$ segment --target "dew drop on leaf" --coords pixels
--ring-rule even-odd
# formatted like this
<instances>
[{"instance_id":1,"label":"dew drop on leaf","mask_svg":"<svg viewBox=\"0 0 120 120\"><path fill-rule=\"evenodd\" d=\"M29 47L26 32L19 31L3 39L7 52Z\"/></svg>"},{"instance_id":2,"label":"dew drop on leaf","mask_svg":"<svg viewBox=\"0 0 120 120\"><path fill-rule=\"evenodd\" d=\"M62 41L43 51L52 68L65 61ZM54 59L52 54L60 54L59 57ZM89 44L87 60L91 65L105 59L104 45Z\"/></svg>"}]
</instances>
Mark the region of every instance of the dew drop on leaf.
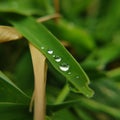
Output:
<instances>
[{"instance_id":1,"label":"dew drop on leaf","mask_svg":"<svg viewBox=\"0 0 120 120\"><path fill-rule=\"evenodd\" d=\"M43 46L41 48L42 50L45 49Z\"/></svg>"},{"instance_id":2,"label":"dew drop on leaf","mask_svg":"<svg viewBox=\"0 0 120 120\"><path fill-rule=\"evenodd\" d=\"M56 55L53 55L54 58Z\"/></svg>"},{"instance_id":3,"label":"dew drop on leaf","mask_svg":"<svg viewBox=\"0 0 120 120\"><path fill-rule=\"evenodd\" d=\"M69 69L69 65L65 63L62 63L59 67L61 71L68 71Z\"/></svg>"},{"instance_id":4,"label":"dew drop on leaf","mask_svg":"<svg viewBox=\"0 0 120 120\"><path fill-rule=\"evenodd\" d=\"M44 49L43 45L41 48L42 49Z\"/></svg>"},{"instance_id":5,"label":"dew drop on leaf","mask_svg":"<svg viewBox=\"0 0 120 120\"><path fill-rule=\"evenodd\" d=\"M68 72L69 76L71 73L72 72Z\"/></svg>"},{"instance_id":6,"label":"dew drop on leaf","mask_svg":"<svg viewBox=\"0 0 120 120\"><path fill-rule=\"evenodd\" d=\"M61 61L61 57L57 56L55 56L55 60L56 62L60 62Z\"/></svg>"},{"instance_id":7,"label":"dew drop on leaf","mask_svg":"<svg viewBox=\"0 0 120 120\"><path fill-rule=\"evenodd\" d=\"M47 50L48 54L53 54L53 50L48 50L48 52Z\"/></svg>"}]
</instances>

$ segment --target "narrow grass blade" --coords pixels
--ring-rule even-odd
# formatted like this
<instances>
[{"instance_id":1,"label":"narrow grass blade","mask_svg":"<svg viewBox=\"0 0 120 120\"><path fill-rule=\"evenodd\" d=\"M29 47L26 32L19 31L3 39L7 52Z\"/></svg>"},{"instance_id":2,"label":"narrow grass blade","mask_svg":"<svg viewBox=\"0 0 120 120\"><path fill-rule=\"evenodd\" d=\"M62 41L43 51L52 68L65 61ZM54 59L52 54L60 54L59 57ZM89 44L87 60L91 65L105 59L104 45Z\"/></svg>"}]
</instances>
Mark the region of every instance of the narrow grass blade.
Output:
<instances>
[{"instance_id":1,"label":"narrow grass blade","mask_svg":"<svg viewBox=\"0 0 120 120\"><path fill-rule=\"evenodd\" d=\"M28 97L23 91L10 80L4 73L0 71L0 78L12 86L21 93L25 96Z\"/></svg>"},{"instance_id":2,"label":"narrow grass blade","mask_svg":"<svg viewBox=\"0 0 120 120\"><path fill-rule=\"evenodd\" d=\"M52 35L42 24L38 24L32 17L20 17L20 18L16 20L13 18L9 19L9 20L24 37L28 39L31 43L43 53L56 70L58 70L62 75L66 77L66 78L70 84L71 88L73 88L76 92L81 93L82 93L88 97L89 97L93 96L93 92L88 86L89 80L87 76L81 67L71 55L61 44L57 39L57 38Z\"/></svg>"}]
</instances>

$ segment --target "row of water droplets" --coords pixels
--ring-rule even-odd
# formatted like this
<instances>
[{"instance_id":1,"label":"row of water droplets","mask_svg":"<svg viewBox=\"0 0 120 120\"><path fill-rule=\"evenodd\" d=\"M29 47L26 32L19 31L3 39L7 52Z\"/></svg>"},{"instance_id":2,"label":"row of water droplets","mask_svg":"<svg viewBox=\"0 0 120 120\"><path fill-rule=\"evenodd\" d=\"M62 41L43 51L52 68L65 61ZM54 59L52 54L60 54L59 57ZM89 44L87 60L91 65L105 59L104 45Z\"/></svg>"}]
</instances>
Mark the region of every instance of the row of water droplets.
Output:
<instances>
[{"instance_id":1,"label":"row of water droplets","mask_svg":"<svg viewBox=\"0 0 120 120\"><path fill-rule=\"evenodd\" d=\"M66 74L71 75L71 72L69 71L70 67L67 63L64 62L59 65L59 69L64 72L68 72L67 71L69 72ZM59 63L63 60L62 59L60 56L52 54L55 52L53 50L49 49L48 48L47 52L49 55L53 55L52 56L58 64ZM80 78L78 77L80 76L76 76L76 79ZM46 49L43 47L41 47L41 49Z\"/></svg>"},{"instance_id":2,"label":"row of water droplets","mask_svg":"<svg viewBox=\"0 0 120 120\"><path fill-rule=\"evenodd\" d=\"M61 62L62 58L61 57L57 55L53 55L54 51L52 50L48 50L47 53L51 55L52 55L52 56L55 60L57 63ZM66 63L61 63L59 67L60 70L66 72L69 70L70 66Z\"/></svg>"},{"instance_id":3,"label":"row of water droplets","mask_svg":"<svg viewBox=\"0 0 120 120\"><path fill-rule=\"evenodd\" d=\"M63 62L59 65L59 69L64 72L67 72L68 76L69 75L73 74L69 71L70 67L67 63ZM60 63L62 60L63 59L59 56L54 54L54 51L50 49L49 50L48 48L47 53L52 56L57 63ZM80 77L81 76L77 75L76 74L75 79L80 79ZM90 97L90 95L88 94L85 95L88 97ZM41 47L41 49L46 49L43 47ZM86 89L84 86L83 89Z\"/></svg>"}]
</instances>

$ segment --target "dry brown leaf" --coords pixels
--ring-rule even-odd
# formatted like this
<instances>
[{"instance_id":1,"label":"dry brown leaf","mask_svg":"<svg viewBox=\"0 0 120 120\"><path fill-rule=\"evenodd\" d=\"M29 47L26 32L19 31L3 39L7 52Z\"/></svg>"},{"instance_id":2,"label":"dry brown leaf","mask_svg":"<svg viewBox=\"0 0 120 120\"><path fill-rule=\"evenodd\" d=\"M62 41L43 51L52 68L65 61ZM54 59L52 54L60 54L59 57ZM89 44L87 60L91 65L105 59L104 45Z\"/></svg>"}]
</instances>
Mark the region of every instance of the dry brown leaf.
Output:
<instances>
[{"instance_id":1,"label":"dry brown leaf","mask_svg":"<svg viewBox=\"0 0 120 120\"><path fill-rule=\"evenodd\" d=\"M46 106L45 103L46 105L45 100L46 102L45 97L46 79L47 69L46 65L47 67L46 62L46 57L36 48L31 44L29 45L30 47L30 49L32 60L34 72L35 85L34 92L34 120L45 120L45 110Z\"/></svg>"},{"instance_id":2,"label":"dry brown leaf","mask_svg":"<svg viewBox=\"0 0 120 120\"><path fill-rule=\"evenodd\" d=\"M0 43L5 42L7 42L13 40L17 40L22 38L22 36L15 28L7 26L0 26Z\"/></svg>"},{"instance_id":3,"label":"dry brown leaf","mask_svg":"<svg viewBox=\"0 0 120 120\"><path fill-rule=\"evenodd\" d=\"M0 43L7 42L9 41L21 39L23 37L14 27L6 26L0 26ZM51 19L59 18L61 16L59 14L55 13L55 14L42 17L38 18L37 21L38 22L44 22Z\"/></svg>"}]
</instances>

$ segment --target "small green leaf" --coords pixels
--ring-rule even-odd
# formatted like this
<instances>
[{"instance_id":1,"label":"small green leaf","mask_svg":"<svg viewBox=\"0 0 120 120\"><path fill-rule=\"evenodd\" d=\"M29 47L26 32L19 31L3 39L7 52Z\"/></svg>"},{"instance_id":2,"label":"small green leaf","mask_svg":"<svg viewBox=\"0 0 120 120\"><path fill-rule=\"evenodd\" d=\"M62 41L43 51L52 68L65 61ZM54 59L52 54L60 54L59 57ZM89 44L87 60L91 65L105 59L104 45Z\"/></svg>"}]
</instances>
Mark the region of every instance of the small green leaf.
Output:
<instances>
[{"instance_id":1,"label":"small green leaf","mask_svg":"<svg viewBox=\"0 0 120 120\"><path fill-rule=\"evenodd\" d=\"M93 92L88 86L89 80L87 76L81 67L71 55L61 44L57 39L57 38L52 35L43 25L38 23L31 17L23 17L21 16L20 18L16 20L12 18L10 19L9 20L24 37L28 39L31 43L43 53L56 70L58 70L62 75L66 77L66 78L70 84L71 88L75 88L78 93L82 93L88 97L89 97L93 96Z\"/></svg>"}]
</instances>

